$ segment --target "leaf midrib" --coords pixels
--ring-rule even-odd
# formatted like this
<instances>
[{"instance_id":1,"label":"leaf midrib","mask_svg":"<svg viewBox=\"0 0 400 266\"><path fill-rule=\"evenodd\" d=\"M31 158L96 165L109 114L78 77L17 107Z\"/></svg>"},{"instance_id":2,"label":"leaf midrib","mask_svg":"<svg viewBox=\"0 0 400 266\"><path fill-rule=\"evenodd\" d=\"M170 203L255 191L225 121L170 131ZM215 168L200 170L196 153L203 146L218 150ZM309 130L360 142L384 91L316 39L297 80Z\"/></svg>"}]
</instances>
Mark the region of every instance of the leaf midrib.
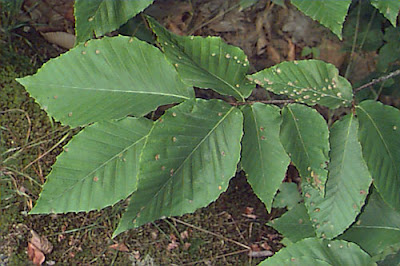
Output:
<instances>
[{"instance_id":1,"label":"leaf midrib","mask_svg":"<svg viewBox=\"0 0 400 266\"><path fill-rule=\"evenodd\" d=\"M147 201L149 202L147 205L142 207L140 211L136 213L135 218L132 220L138 220L136 219L140 217L137 215L150 205L150 202L157 198L158 196L164 189L174 178L179 171L184 165L185 163L193 154L200 146L215 130L225 119L235 108L233 106L218 122L195 147L192 151L185 159L173 174L169 177L168 178L156 193ZM148 136L151 134L152 130L151 130ZM154 128L156 124L154 124L153 128L154 130ZM144 149L143 147L142 151L142 153ZM140 174L138 170L138 175Z\"/></svg>"},{"instance_id":2,"label":"leaf midrib","mask_svg":"<svg viewBox=\"0 0 400 266\"><path fill-rule=\"evenodd\" d=\"M396 174L398 171L396 165L391 152L388 145L385 140L381 132L372 118L369 114L362 106L358 106L365 114L371 122L371 123L375 129L384 145L387 152L390 158L392 167L395 169L396 169L395 172Z\"/></svg>"},{"instance_id":3,"label":"leaf midrib","mask_svg":"<svg viewBox=\"0 0 400 266\"><path fill-rule=\"evenodd\" d=\"M71 186L63 192L65 193L63 194L59 194L59 196L58 197L54 197L50 200L48 200L48 202L52 202L55 200L60 198L64 196L64 194L76 187L76 186L84 181L85 181L85 179L89 178L91 174L104 167L109 163L114 160L126 151L128 150L139 143L140 142L145 138L148 136L146 135L141 138L117 153L109 159L105 161L97 167L95 168L90 172L81 178L75 181L75 184Z\"/></svg>"},{"instance_id":4,"label":"leaf midrib","mask_svg":"<svg viewBox=\"0 0 400 266\"><path fill-rule=\"evenodd\" d=\"M97 91L115 93L121 93L140 94L144 94L157 95L168 96L185 99L186 100L190 99L191 98L182 95L176 94L158 92L144 91L140 91L124 90L106 89L85 87L67 86L69 85L52 84L46 83L34 82L34 85L40 87L52 87L66 89L71 90L73 89L78 90ZM29 83L24 83L24 86L29 86Z\"/></svg>"},{"instance_id":5,"label":"leaf midrib","mask_svg":"<svg viewBox=\"0 0 400 266\"><path fill-rule=\"evenodd\" d=\"M201 66L191 58L188 54L184 52L184 48L178 43L175 42L171 37L164 33L162 33L169 41L174 43L179 49L177 50L183 55L196 67L202 71L210 75L219 81L226 85L235 92L236 92L239 97L242 98L239 100L244 101L244 97L241 93L241 92L236 89L236 88L226 81L220 77L204 68ZM163 47L165 47L163 43L161 42L159 42L159 46L160 45ZM164 31L164 29L161 29L161 31ZM157 27L157 25L154 26Z\"/></svg>"}]
</instances>

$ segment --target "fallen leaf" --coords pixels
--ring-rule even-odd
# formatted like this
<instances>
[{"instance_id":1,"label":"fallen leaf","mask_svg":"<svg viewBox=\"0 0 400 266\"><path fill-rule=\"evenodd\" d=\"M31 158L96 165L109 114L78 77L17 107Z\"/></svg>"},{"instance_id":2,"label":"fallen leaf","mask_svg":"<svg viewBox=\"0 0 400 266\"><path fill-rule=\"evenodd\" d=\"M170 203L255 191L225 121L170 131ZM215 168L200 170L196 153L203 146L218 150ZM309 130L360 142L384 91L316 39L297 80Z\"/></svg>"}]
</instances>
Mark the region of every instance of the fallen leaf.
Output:
<instances>
[{"instance_id":1,"label":"fallen leaf","mask_svg":"<svg viewBox=\"0 0 400 266\"><path fill-rule=\"evenodd\" d=\"M275 64L277 64L281 62L281 57L279 53L272 45L273 44L271 44L267 46L267 50L268 58Z\"/></svg>"},{"instance_id":2,"label":"fallen leaf","mask_svg":"<svg viewBox=\"0 0 400 266\"><path fill-rule=\"evenodd\" d=\"M241 214L244 216L251 219L256 219L257 217L257 216L253 214L254 208L250 207L246 207L245 212L244 210L244 214Z\"/></svg>"},{"instance_id":3,"label":"fallen leaf","mask_svg":"<svg viewBox=\"0 0 400 266\"><path fill-rule=\"evenodd\" d=\"M180 235L182 240L187 239L189 236L189 234L187 230L186 230L180 233Z\"/></svg>"},{"instance_id":4,"label":"fallen leaf","mask_svg":"<svg viewBox=\"0 0 400 266\"><path fill-rule=\"evenodd\" d=\"M151 232L151 236L153 240L156 240L158 237L158 231L155 230Z\"/></svg>"},{"instance_id":5,"label":"fallen leaf","mask_svg":"<svg viewBox=\"0 0 400 266\"><path fill-rule=\"evenodd\" d=\"M246 207L244 213L247 214L252 214L254 210L254 208L252 207Z\"/></svg>"},{"instance_id":6,"label":"fallen leaf","mask_svg":"<svg viewBox=\"0 0 400 266\"><path fill-rule=\"evenodd\" d=\"M36 246L29 242L28 243L28 248L27 248L29 260L30 260L36 265L42 265L42 264L45 260L45 256Z\"/></svg>"},{"instance_id":7,"label":"fallen leaf","mask_svg":"<svg viewBox=\"0 0 400 266\"><path fill-rule=\"evenodd\" d=\"M127 246L123 243L115 243L117 244L110 245L108 248L116 250L123 252L129 252L129 250Z\"/></svg>"},{"instance_id":8,"label":"fallen leaf","mask_svg":"<svg viewBox=\"0 0 400 266\"><path fill-rule=\"evenodd\" d=\"M260 245L263 249L267 250L271 250L272 249L270 245L269 245L265 242L264 242Z\"/></svg>"},{"instance_id":9,"label":"fallen leaf","mask_svg":"<svg viewBox=\"0 0 400 266\"><path fill-rule=\"evenodd\" d=\"M140 259L140 252L135 250L135 251L132 252L134 256L135 259L138 260Z\"/></svg>"},{"instance_id":10,"label":"fallen leaf","mask_svg":"<svg viewBox=\"0 0 400 266\"><path fill-rule=\"evenodd\" d=\"M64 32L58 31L60 32L53 32L41 33L44 38L49 42L57 45L67 49L70 49L74 47L76 37L75 36L75 35L65 32Z\"/></svg>"},{"instance_id":11,"label":"fallen leaf","mask_svg":"<svg viewBox=\"0 0 400 266\"><path fill-rule=\"evenodd\" d=\"M168 244L167 249L169 251L170 251L178 247L179 245L180 244L176 242L172 242Z\"/></svg>"},{"instance_id":12,"label":"fallen leaf","mask_svg":"<svg viewBox=\"0 0 400 266\"><path fill-rule=\"evenodd\" d=\"M178 239L177 238L174 234L170 234L170 239L173 243L174 242Z\"/></svg>"},{"instance_id":13,"label":"fallen leaf","mask_svg":"<svg viewBox=\"0 0 400 266\"><path fill-rule=\"evenodd\" d=\"M289 51L288 49L287 61L294 61L296 56L295 50L295 46L293 42L289 39L287 39L288 43Z\"/></svg>"},{"instance_id":14,"label":"fallen leaf","mask_svg":"<svg viewBox=\"0 0 400 266\"><path fill-rule=\"evenodd\" d=\"M32 238L31 236L30 243L32 244L38 249L44 253L44 254L48 254L52 251L53 247L53 245L48 241L46 237L42 236L41 238L34 230L31 230Z\"/></svg>"},{"instance_id":15,"label":"fallen leaf","mask_svg":"<svg viewBox=\"0 0 400 266\"><path fill-rule=\"evenodd\" d=\"M256 45L256 52L257 50L256 54L258 55L262 55L261 54L265 53L265 47L269 48L267 39L266 39L265 35L261 35L257 40Z\"/></svg>"},{"instance_id":16,"label":"fallen leaf","mask_svg":"<svg viewBox=\"0 0 400 266\"><path fill-rule=\"evenodd\" d=\"M260 247L256 244L253 244L250 246L252 251L261 251Z\"/></svg>"},{"instance_id":17,"label":"fallen leaf","mask_svg":"<svg viewBox=\"0 0 400 266\"><path fill-rule=\"evenodd\" d=\"M188 250L190 248L191 244L192 243L185 242L183 248L183 250Z\"/></svg>"}]
</instances>

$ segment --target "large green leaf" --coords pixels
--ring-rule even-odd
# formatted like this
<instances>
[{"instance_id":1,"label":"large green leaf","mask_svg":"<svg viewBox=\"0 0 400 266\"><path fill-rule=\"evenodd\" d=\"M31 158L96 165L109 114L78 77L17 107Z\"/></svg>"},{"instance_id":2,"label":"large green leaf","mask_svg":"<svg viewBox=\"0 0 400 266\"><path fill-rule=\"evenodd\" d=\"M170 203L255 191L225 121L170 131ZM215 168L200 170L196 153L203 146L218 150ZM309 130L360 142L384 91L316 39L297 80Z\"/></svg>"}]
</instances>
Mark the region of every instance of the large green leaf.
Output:
<instances>
[{"instance_id":1,"label":"large green leaf","mask_svg":"<svg viewBox=\"0 0 400 266\"><path fill-rule=\"evenodd\" d=\"M360 124L359 137L362 147L364 157L372 176L374 180L374 185L385 201L396 210L400 210L400 192L399 194L400 183L400 111L394 107L382 105L382 103L368 100L361 103L356 109Z\"/></svg>"},{"instance_id":2,"label":"large green leaf","mask_svg":"<svg viewBox=\"0 0 400 266\"><path fill-rule=\"evenodd\" d=\"M274 196L285 176L286 170L290 162L290 160L285 151L280 141L279 136L281 122L280 109L274 106L257 103L255 104L246 106L242 109L244 116L244 135L242 145L242 166L248 176L247 178L254 191L257 195L265 204L268 211L270 211Z\"/></svg>"},{"instance_id":3,"label":"large green leaf","mask_svg":"<svg viewBox=\"0 0 400 266\"><path fill-rule=\"evenodd\" d=\"M284 95L299 102L305 103L312 106L318 104L331 108L335 108L351 104L352 98L352 88L350 83L344 78L340 76L337 68L333 65L317 60L301 60L303 61L284 62L267 69L261 71L249 76L249 79L270 91L276 94Z\"/></svg>"},{"instance_id":4,"label":"large green leaf","mask_svg":"<svg viewBox=\"0 0 400 266\"><path fill-rule=\"evenodd\" d=\"M83 0L76 0L74 13L76 18L76 27L77 43L85 41L93 37L93 32L96 37L99 37L118 28L123 24L150 5L155 0L142 0L138 1L126 0L89 0L91 1Z\"/></svg>"},{"instance_id":5,"label":"large green leaf","mask_svg":"<svg viewBox=\"0 0 400 266\"><path fill-rule=\"evenodd\" d=\"M302 201L302 198L300 194L296 183L292 183L284 182L279 187L279 192L275 197L272 206L274 208L285 208L285 207L289 210L294 207L301 201Z\"/></svg>"},{"instance_id":6,"label":"large green leaf","mask_svg":"<svg viewBox=\"0 0 400 266\"><path fill-rule=\"evenodd\" d=\"M354 243L348 242L341 240L330 241L316 238L307 238L282 249L269 259L263 261L260 265L313 265L317 263L316 265L326 265L319 262L322 261L330 265L361 265L365 266L370 265L376 265L372 260L370 256ZM297 264L298 259L302 261L306 260L311 264Z\"/></svg>"},{"instance_id":7,"label":"large green leaf","mask_svg":"<svg viewBox=\"0 0 400 266\"><path fill-rule=\"evenodd\" d=\"M46 111L64 124L70 125L74 127L101 120L121 118L127 115L142 116L155 109L160 105L182 101L194 96L193 89L188 87L180 79L177 73L158 49L146 43L133 38L120 36L112 38L106 37L100 40L93 40L78 46L57 58L49 61L35 75L17 79Z\"/></svg>"},{"instance_id":8,"label":"large green leaf","mask_svg":"<svg viewBox=\"0 0 400 266\"><path fill-rule=\"evenodd\" d=\"M271 226L278 231L286 238L293 242L296 242L309 237L314 237L316 236L314 228L311 222L305 206L303 203L294 206L293 208L289 210L279 218L275 219L268 223L269 226Z\"/></svg>"},{"instance_id":9,"label":"large green leaf","mask_svg":"<svg viewBox=\"0 0 400 266\"><path fill-rule=\"evenodd\" d=\"M208 38L189 36L180 36L173 34L165 29L153 19L148 17L149 24L153 29L157 36L159 42L169 59L175 66L185 82L193 86L214 90L221 94L234 96L237 99L242 101L249 96L255 85L250 83L245 77L249 68L249 63L247 57L240 48L226 44L218 37L206 37Z\"/></svg>"},{"instance_id":10,"label":"large green leaf","mask_svg":"<svg viewBox=\"0 0 400 266\"><path fill-rule=\"evenodd\" d=\"M96 123L84 129L71 140L64 148L64 152L59 156L50 173L44 186L37 203L30 214L43 213L59 213L98 210L124 199L136 189L136 178L139 161L139 157L145 138L152 126L152 121L142 118L138 119L129 117L118 121L109 121Z\"/></svg>"},{"instance_id":11,"label":"large green leaf","mask_svg":"<svg viewBox=\"0 0 400 266\"><path fill-rule=\"evenodd\" d=\"M316 20L323 25L327 27L336 35L342 40L342 29L344 21L351 3L351 0L319 0L313 1L295 0L291 0L291 3L297 7L301 11L308 16Z\"/></svg>"},{"instance_id":12,"label":"large green leaf","mask_svg":"<svg viewBox=\"0 0 400 266\"><path fill-rule=\"evenodd\" d=\"M371 4L374 6L391 22L394 27L396 27L396 22L400 7L400 1L382 0L371 0Z\"/></svg>"},{"instance_id":13,"label":"large green leaf","mask_svg":"<svg viewBox=\"0 0 400 266\"><path fill-rule=\"evenodd\" d=\"M198 99L188 101L168 110L155 124L147 140L141 156L140 165L138 188L131 198L131 202L123 216L114 236L130 228L167 216L181 215L205 206L214 200L227 188L229 180L235 174L240 155L240 143L242 135L243 123L242 113L237 108L233 107L222 101L214 100L209 101Z\"/></svg>"},{"instance_id":14,"label":"large green leaf","mask_svg":"<svg viewBox=\"0 0 400 266\"><path fill-rule=\"evenodd\" d=\"M324 195L325 184L327 177L327 172L326 168L328 161L329 143L328 139L329 135L327 124L322 116L315 110L306 106L298 104L290 104L282 109L282 113L283 121L281 126L280 139L286 151L289 155L293 163L297 168L304 183L308 183L318 190Z\"/></svg>"},{"instance_id":15,"label":"large green leaf","mask_svg":"<svg viewBox=\"0 0 400 266\"><path fill-rule=\"evenodd\" d=\"M330 145L331 149L329 154L330 160L328 168L329 173L325 188L326 193L325 197L321 197L317 190L304 186L302 187L306 195L305 202L312 221L316 229L317 235L325 238L332 239L346 230L355 220L361 209L364 204L372 180L366 164L362 156L361 146L358 140L358 120L351 114L344 117L333 125L330 132Z\"/></svg>"},{"instance_id":16,"label":"large green leaf","mask_svg":"<svg viewBox=\"0 0 400 266\"><path fill-rule=\"evenodd\" d=\"M392 245L396 244L400 244L400 213L395 211L385 203L377 192L374 190L369 198L367 203L357 222L350 227L340 238L346 240L357 243L359 245L372 256L376 256ZM398 248L393 250L394 254L400 248Z\"/></svg>"}]
</instances>

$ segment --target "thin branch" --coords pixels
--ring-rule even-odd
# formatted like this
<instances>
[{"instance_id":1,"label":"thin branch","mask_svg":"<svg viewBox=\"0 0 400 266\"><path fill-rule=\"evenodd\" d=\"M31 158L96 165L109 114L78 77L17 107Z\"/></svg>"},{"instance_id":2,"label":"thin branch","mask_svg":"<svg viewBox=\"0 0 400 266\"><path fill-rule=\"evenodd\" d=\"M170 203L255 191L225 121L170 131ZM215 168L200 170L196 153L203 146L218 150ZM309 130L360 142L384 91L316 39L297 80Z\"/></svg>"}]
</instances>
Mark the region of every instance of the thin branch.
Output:
<instances>
[{"instance_id":1,"label":"thin branch","mask_svg":"<svg viewBox=\"0 0 400 266\"><path fill-rule=\"evenodd\" d=\"M252 101L240 102L230 103L230 104L235 106L246 105L251 105L260 102L260 103L271 104L280 104L293 103L296 101L292 100L261 100L259 101Z\"/></svg>"},{"instance_id":2,"label":"thin branch","mask_svg":"<svg viewBox=\"0 0 400 266\"><path fill-rule=\"evenodd\" d=\"M357 92L363 89L374 85L378 83L383 82L393 77L400 75L400 69L399 69L395 71L388 74L388 75L380 77L381 78L374 79L370 82L363 85L353 90L355 91L353 92Z\"/></svg>"},{"instance_id":3,"label":"thin branch","mask_svg":"<svg viewBox=\"0 0 400 266\"><path fill-rule=\"evenodd\" d=\"M220 238L224 240L235 244L247 249L247 250L251 250L252 249L248 246L244 244L234 240L228 238L218 234L212 232L199 227L193 225L180 220L172 217L170 219L174 221L182 224L195 229L203 232L214 236Z\"/></svg>"}]
</instances>

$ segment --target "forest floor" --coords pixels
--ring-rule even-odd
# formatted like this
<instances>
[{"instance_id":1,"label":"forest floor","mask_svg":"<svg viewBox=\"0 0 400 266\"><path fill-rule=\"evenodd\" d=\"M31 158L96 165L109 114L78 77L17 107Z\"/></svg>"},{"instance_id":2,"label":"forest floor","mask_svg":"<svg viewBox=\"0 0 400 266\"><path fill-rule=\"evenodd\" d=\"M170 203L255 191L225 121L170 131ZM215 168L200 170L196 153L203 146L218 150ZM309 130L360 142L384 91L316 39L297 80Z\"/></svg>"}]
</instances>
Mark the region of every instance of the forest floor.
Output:
<instances>
[{"instance_id":1,"label":"forest floor","mask_svg":"<svg viewBox=\"0 0 400 266\"><path fill-rule=\"evenodd\" d=\"M267 257L261 255L276 253L282 246L280 235L265 223L283 213L278 209L268 214L263 204L253 193L242 171L238 172L231 182L227 191L207 207L181 217L163 219L124 233L112 240L111 236L123 211L125 202L100 211L51 215L28 215L38 196L45 179L63 146L77 131L56 123L43 111L14 79L35 73L42 64L67 50L45 40L40 33L44 30L38 26L53 21L44 7L38 7L35 16L29 13L24 27L19 27L8 34L0 34L0 194L0 265L24 265L28 264L27 247L32 230L52 243L53 249L46 257L46 264L94 265L168 265L254 265ZM201 0L197 1L159 0L145 11L156 18L174 33L183 35L220 36L228 43L242 48L247 55L252 66L252 72L274 65L283 61L316 58L332 63L345 72L350 53L344 48L346 43L340 41L331 32L305 16L288 4L282 6L263 0L248 8L242 10L236 1ZM39 1L59 13L57 26L47 27L47 31L55 29L71 33L71 1ZM354 56L351 80L355 83L374 69L374 53L367 56ZM267 93L259 88L251 97L262 100ZM296 174L293 170L289 177L296 180ZM62 9L50 5L58 2Z\"/></svg>"}]
</instances>

